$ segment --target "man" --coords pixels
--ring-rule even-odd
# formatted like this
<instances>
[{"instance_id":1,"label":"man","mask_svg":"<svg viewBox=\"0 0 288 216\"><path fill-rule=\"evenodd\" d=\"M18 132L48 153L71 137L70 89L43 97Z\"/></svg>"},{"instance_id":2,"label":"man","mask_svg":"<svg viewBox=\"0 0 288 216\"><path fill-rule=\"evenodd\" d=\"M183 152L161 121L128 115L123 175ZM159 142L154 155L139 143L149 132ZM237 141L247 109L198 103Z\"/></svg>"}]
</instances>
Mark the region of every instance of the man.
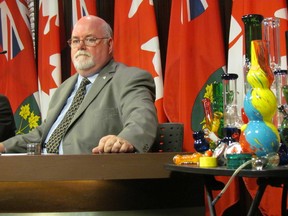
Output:
<instances>
[{"instance_id":1,"label":"man","mask_svg":"<svg viewBox=\"0 0 288 216\"><path fill-rule=\"evenodd\" d=\"M16 128L12 110L10 103L7 97L3 95L0 94L0 141L4 141L4 140L16 135L15 134Z\"/></svg>"},{"instance_id":2,"label":"man","mask_svg":"<svg viewBox=\"0 0 288 216\"><path fill-rule=\"evenodd\" d=\"M153 143L156 135L158 122L154 104L155 96L155 85L152 76L147 72L134 67L128 67L120 63L116 63L113 59L113 46L112 31L109 25L105 21L98 17L94 16L87 16L82 18L76 23L72 32L72 37L68 42L71 47L71 58L78 73L65 81L57 90L54 94L50 102L46 120L37 128L25 135L17 136L0 143L0 152L25 152L27 143L41 143L44 148L44 152L64 154L81 154L119 152L147 152ZM65 131L60 143L56 148L56 152L50 151L56 146L52 146L57 142L49 142L49 138L57 136L53 132L59 130L60 126L66 117L65 115L69 108L80 84L86 77L91 82L86 87L86 94L84 99Z\"/></svg>"}]
</instances>

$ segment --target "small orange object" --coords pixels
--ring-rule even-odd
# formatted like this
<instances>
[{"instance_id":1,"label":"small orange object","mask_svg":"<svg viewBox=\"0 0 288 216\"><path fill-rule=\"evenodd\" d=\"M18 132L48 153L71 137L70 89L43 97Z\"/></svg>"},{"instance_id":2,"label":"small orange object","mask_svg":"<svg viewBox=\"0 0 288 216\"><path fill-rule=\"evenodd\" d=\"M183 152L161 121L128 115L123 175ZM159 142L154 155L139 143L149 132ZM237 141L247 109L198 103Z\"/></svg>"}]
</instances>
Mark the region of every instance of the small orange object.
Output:
<instances>
[{"instance_id":1,"label":"small orange object","mask_svg":"<svg viewBox=\"0 0 288 216\"><path fill-rule=\"evenodd\" d=\"M212 157L213 153L213 152L210 148L209 150L205 151L204 156L208 157Z\"/></svg>"},{"instance_id":2,"label":"small orange object","mask_svg":"<svg viewBox=\"0 0 288 216\"><path fill-rule=\"evenodd\" d=\"M176 165L191 164L198 164L199 162L199 158L204 155L200 154L202 153L196 152L191 154L180 155L178 154L173 157L173 161Z\"/></svg>"}]
</instances>

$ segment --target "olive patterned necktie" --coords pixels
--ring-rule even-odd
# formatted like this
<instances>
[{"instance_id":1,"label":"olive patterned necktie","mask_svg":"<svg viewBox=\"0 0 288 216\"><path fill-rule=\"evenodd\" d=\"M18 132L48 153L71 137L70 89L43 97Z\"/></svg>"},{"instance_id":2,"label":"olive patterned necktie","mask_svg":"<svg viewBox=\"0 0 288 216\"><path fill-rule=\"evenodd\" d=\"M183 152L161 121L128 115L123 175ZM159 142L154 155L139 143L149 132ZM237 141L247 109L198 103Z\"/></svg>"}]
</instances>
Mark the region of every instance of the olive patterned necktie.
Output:
<instances>
[{"instance_id":1,"label":"olive patterned necktie","mask_svg":"<svg viewBox=\"0 0 288 216\"><path fill-rule=\"evenodd\" d=\"M46 145L47 153L59 153L59 146L62 139L70 123L84 98L86 93L86 86L91 82L86 78L84 77L74 97L71 105L64 117L60 123L54 131L48 141Z\"/></svg>"}]
</instances>

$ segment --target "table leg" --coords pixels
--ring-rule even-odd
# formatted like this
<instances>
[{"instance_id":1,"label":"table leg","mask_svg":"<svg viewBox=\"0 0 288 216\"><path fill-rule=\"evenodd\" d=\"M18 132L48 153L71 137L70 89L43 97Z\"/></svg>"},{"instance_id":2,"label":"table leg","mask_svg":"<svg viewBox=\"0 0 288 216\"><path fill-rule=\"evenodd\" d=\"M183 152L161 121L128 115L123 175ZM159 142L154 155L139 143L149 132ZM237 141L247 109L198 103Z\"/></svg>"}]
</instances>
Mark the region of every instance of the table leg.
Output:
<instances>
[{"instance_id":1,"label":"table leg","mask_svg":"<svg viewBox=\"0 0 288 216\"><path fill-rule=\"evenodd\" d=\"M247 216L254 216L259 205L263 195L268 183L265 179L259 178L257 181L257 182L259 186L256 194L254 200L253 200L248 213Z\"/></svg>"},{"instance_id":2,"label":"table leg","mask_svg":"<svg viewBox=\"0 0 288 216\"><path fill-rule=\"evenodd\" d=\"M216 213L214 205L212 205L213 197L212 191L210 187L205 184L206 191L207 195L207 200L210 213L211 216L216 216Z\"/></svg>"},{"instance_id":3,"label":"table leg","mask_svg":"<svg viewBox=\"0 0 288 216\"><path fill-rule=\"evenodd\" d=\"M211 216L216 216L215 205L214 207L213 200L213 196L212 191L215 190L221 190L225 186L224 183L217 181L214 176L208 175L204 177L205 181L204 183L207 195L207 201L210 213Z\"/></svg>"}]
</instances>

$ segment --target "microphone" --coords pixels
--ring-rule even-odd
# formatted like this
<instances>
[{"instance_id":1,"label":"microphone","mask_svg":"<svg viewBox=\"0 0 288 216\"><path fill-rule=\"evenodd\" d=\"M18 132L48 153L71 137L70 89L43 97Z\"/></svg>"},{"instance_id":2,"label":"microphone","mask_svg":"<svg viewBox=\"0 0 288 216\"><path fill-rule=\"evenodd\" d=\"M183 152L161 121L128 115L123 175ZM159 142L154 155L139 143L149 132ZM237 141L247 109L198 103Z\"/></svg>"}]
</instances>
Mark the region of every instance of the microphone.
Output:
<instances>
[{"instance_id":1,"label":"microphone","mask_svg":"<svg viewBox=\"0 0 288 216\"><path fill-rule=\"evenodd\" d=\"M1 54L6 54L8 52L5 50L1 52L0 53Z\"/></svg>"}]
</instances>

